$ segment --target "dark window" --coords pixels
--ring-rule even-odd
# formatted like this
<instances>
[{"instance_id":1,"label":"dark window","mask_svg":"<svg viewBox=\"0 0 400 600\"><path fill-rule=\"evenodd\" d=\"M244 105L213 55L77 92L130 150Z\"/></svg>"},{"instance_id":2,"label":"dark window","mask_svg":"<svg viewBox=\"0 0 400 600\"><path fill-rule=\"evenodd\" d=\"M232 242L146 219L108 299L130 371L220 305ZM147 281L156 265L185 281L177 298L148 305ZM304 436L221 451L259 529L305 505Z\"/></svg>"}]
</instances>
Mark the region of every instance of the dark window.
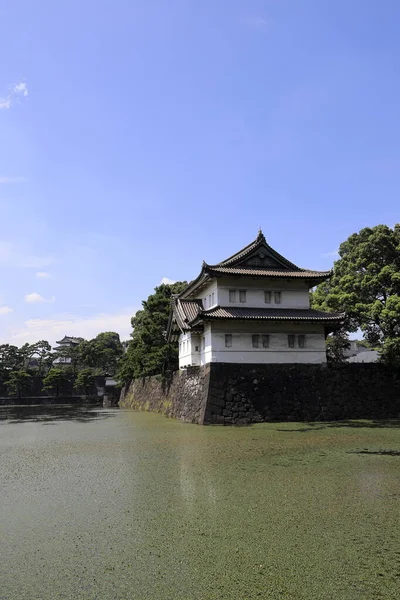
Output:
<instances>
[{"instance_id":1,"label":"dark window","mask_svg":"<svg viewBox=\"0 0 400 600\"><path fill-rule=\"evenodd\" d=\"M262 335L262 342L263 348L268 348L269 346L270 340L270 336L268 335Z\"/></svg>"},{"instance_id":2,"label":"dark window","mask_svg":"<svg viewBox=\"0 0 400 600\"><path fill-rule=\"evenodd\" d=\"M264 293L265 299L265 303L266 303L270 304L271 302L271 291L265 291Z\"/></svg>"},{"instance_id":3,"label":"dark window","mask_svg":"<svg viewBox=\"0 0 400 600\"><path fill-rule=\"evenodd\" d=\"M295 346L295 335L288 335L288 344L289 348L294 348Z\"/></svg>"},{"instance_id":4,"label":"dark window","mask_svg":"<svg viewBox=\"0 0 400 600\"><path fill-rule=\"evenodd\" d=\"M246 301L246 290L240 290L239 294L240 300L241 303L245 303Z\"/></svg>"},{"instance_id":5,"label":"dark window","mask_svg":"<svg viewBox=\"0 0 400 600\"><path fill-rule=\"evenodd\" d=\"M305 348L306 344L306 342L305 335L299 335L298 338L298 344L299 348Z\"/></svg>"},{"instance_id":6,"label":"dark window","mask_svg":"<svg viewBox=\"0 0 400 600\"><path fill-rule=\"evenodd\" d=\"M274 294L275 304L281 304L281 292L275 292Z\"/></svg>"},{"instance_id":7,"label":"dark window","mask_svg":"<svg viewBox=\"0 0 400 600\"><path fill-rule=\"evenodd\" d=\"M232 334L225 334L225 347L229 347L228 348L232 347Z\"/></svg>"},{"instance_id":8,"label":"dark window","mask_svg":"<svg viewBox=\"0 0 400 600\"><path fill-rule=\"evenodd\" d=\"M258 348L259 346L259 335L257 334L253 334L252 337L252 344L253 348Z\"/></svg>"},{"instance_id":9,"label":"dark window","mask_svg":"<svg viewBox=\"0 0 400 600\"><path fill-rule=\"evenodd\" d=\"M229 290L229 302L236 302L236 290Z\"/></svg>"}]
</instances>

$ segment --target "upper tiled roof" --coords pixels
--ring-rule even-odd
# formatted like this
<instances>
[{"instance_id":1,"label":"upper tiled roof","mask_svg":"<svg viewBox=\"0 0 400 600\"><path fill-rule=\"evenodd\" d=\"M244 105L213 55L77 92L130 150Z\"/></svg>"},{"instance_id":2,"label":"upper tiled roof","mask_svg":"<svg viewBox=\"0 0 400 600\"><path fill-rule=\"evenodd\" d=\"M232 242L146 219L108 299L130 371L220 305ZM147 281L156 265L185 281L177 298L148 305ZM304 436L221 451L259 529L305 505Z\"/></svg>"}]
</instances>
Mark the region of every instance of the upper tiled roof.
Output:
<instances>
[{"instance_id":1,"label":"upper tiled roof","mask_svg":"<svg viewBox=\"0 0 400 600\"><path fill-rule=\"evenodd\" d=\"M288 260L273 249L266 241L265 237L260 230L256 239L241 250L228 258L214 265L210 265L204 262L199 276L188 285L186 289L182 291L179 297L183 298L196 295L199 289L212 277L226 275L261 277L274 277L303 279L308 280L309 288L319 283L330 276L331 271L318 271L301 268Z\"/></svg>"},{"instance_id":2,"label":"upper tiled roof","mask_svg":"<svg viewBox=\"0 0 400 600\"><path fill-rule=\"evenodd\" d=\"M260 247L264 247L271 256L272 256L285 267L296 270L300 270L296 265L285 258L277 252L270 246L267 243L264 235L260 229L256 239L238 252L214 266L226 266L236 264L243 260Z\"/></svg>"},{"instance_id":3,"label":"upper tiled roof","mask_svg":"<svg viewBox=\"0 0 400 600\"><path fill-rule=\"evenodd\" d=\"M300 269L295 271L291 270L266 269L260 268L229 267L212 266L207 265L206 269L209 274L220 274L245 275L258 276L298 278L325 278L330 275L330 271L326 272L313 271Z\"/></svg>"},{"instance_id":4,"label":"upper tiled roof","mask_svg":"<svg viewBox=\"0 0 400 600\"><path fill-rule=\"evenodd\" d=\"M205 311L201 311L198 317L202 320L217 318L218 319L245 319L286 320L315 321L336 321L340 320L344 317L344 313L329 313L311 309L255 308L233 307L218 307Z\"/></svg>"}]
</instances>

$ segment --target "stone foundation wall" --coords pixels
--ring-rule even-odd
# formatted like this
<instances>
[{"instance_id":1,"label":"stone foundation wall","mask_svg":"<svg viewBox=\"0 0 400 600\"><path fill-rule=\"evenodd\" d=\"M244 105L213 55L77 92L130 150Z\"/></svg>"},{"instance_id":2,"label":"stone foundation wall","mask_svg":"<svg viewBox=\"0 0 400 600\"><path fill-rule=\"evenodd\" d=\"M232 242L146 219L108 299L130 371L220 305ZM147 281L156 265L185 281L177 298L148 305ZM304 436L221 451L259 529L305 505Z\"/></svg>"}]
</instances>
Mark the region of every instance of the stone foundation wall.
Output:
<instances>
[{"instance_id":1,"label":"stone foundation wall","mask_svg":"<svg viewBox=\"0 0 400 600\"><path fill-rule=\"evenodd\" d=\"M169 380L162 379L161 376L156 376L135 380L128 386L122 389L119 405L124 408L152 411L193 423L203 424L208 395L210 370L208 365L201 367L192 367L185 370L176 371Z\"/></svg>"},{"instance_id":2,"label":"stone foundation wall","mask_svg":"<svg viewBox=\"0 0 400 600\"><path fill-rule=\"evenodd\" d=\"M168 383L157 376L135 381L121 394L120 406L153 411L194 423L239 424L267 421L295 421L400 418L400 374L379 364L349 364L337 366L303 365L294 364L290 365L240 365L224 363L212 363L205 366L176 372Z\"/></svg>"}]
</instances>

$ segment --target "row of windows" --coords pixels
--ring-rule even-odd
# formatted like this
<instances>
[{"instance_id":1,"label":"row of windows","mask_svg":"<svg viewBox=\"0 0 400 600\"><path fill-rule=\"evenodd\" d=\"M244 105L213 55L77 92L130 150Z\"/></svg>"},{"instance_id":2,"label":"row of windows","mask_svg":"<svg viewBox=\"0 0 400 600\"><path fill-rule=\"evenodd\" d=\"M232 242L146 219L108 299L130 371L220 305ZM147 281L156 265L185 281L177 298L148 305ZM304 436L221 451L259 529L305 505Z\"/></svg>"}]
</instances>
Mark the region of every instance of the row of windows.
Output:
<instances>
[{"instance_id":1,"label":"row of windows","mask_svg":"<svg viewBox=\"0 0 400 600\"><path fill-rule=\"evenodd\" d=\"M203 307L205 308L209 308L215 304L215 294L214 292L210 294L203 299Z\"/></svg>"},{"instance_id":2,"label":"row of windows","mask_svg":"<svg viewBox=\"0 0 400 600\"><path fill-rule=\"evenodd\" d=\"M247 290L243 290L229 289L229 303L236 303L237 299L241 303L247 303ZM264 291L264 302L267 304L281 304L282 300L282 291L271 291L267 290L269 291ZM203 300L203 308L209 308L215 305L215 293L213 292L207 296Z\"/></svg>"},{"instance_id":3,"label":"row of windows","mask_svg":"<svg viewBox=\"0 0 400 600\"><path fill-rule=\"evenodd\" d=\"M252 348L268 348L270 345L270 335L266 334L252 334ZM301 348L306 348L306 336L301 334L302 335L294 335L290 334L292 335L288 335L288 348L294 348L296 347ZM232 347L232 334L225 334L225 347L230 348Z\"/></svg>"},{"instance_id":4,"label":"row of windows","mask_svg":"<svg viewBox=\"0 0 400 600\"><path fill-rule=\"evenodd\" d=\"M279 291L264 291L264 303L269 304L273 303L276 304L281 304L282 298L282 293ZM237 301L237 294L238 292L239 302L246 303L247 290L243 290L229 289L229 302L234 303Z\"/></svg>"}]
</instances>

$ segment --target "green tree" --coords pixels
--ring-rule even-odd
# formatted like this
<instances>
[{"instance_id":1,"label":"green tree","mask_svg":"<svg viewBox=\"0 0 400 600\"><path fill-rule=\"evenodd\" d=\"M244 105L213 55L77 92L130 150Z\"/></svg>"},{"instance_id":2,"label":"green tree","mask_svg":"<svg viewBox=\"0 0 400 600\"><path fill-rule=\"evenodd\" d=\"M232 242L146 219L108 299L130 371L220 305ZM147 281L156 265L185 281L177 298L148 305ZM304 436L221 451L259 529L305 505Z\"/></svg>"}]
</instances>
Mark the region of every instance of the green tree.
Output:
<instances>
[{"instance_id":1,"label":"green tree","mask_svg":"<svg viewBox=\"0 0 400 600\"><path fill-rule=\"evenodd\" d=\"M79 345L80 361L83 366L94 368L98 374L114 374L117 368L118 363L123 354L123 348L118 333L114 332L103 332L91 340L83 343Z\"/></svg>"},{"instance_id":2,"label":"green tree","mask_svg":"<svg viewBox=\"0 0 400 600\"><path fill-rule=\"evenodd\" d=\"M41 376L48 371L54 359L53 355L51 352L52 349L50 344L46 340L41 340L30 346L30 358L36 357L37 361L38 375Z\"/></svg>"},{"instance_id":3,"label":"green tree","mask_svg":"<svg viewBox=\"0 0 400 600\"><path fill-rule=\"evenodd\" d=\"M17 394L20 399L24 392L28 391L31 386L32 380L30 374L23 370L17 370L9 373L8 379L5 383L9 391L13 394Z\"/></svg>"},{"instance_id":4,"label":"green tree","mask_svg":"<svg viewBox=\"0 0 400 600\"><path fill-rule=\"evenodd\" d=\"M400 335L400 223L392 229L385 225L362 229L359 233L355 233L339 246L339 259L335 262L332 278L318 287L312 296L312 307L330 311L346 311L345 327L346 331L355 332L359 327L372 347L383 347L388 341L397 339ZM392 350L397 346L391 343Z\"/></svg>"},{"instance_id":5,"label":"green tree","mask_svg":"<svg viewBox=\"0 0 400 600\"><path fill-rule=\"evenodd\" d=\"M163 374L168 370L174 370L178 368L178 352L177 345L167 343L165 338L170 310L171 295L180 293L187 286L187 282L178 282L171 285L163 284L155 288L155 293L149 296L147 300L142 302L143 308L132 317L131 322L133 328L132 339L121 361L117 376L123 384L134 378L157 374Z\"/></svg>"},{"instance_id":6,"label":"green tree","mask_svg":"<svg viewBox=\"0 0 400 600\"><path fill-rule=\"evenodd\" d=\"M328 336L326 340L326 350L327 358L328 362L333 363L340 363L345 361L344 351L350 347L350 343L349 341L347 332L342 329L339 329Z\"/></svg>"},{"instance_id":7,"label":"green tree","mask_svg":"<svg viewBox=\"0 0 400 600\"><path fill-rule=\"evenodd\" d=\"M66 388L66 387L69 382L69 378L67 373L63 369L55 368L51 368L43 380L43 390L55 392L56 396L58 397L61 391Z\"/></svg>"},{"instance_id":8,"label":"green tree","mask_svg":"<svg viewBox=\"0 0 400 600\"><path fill-rule=\"evenodd\" d=\"M398 338L387 339L384 344L380 351L380 361L387 365L395 367L400 369L400 337L396 337Z\"/></svg>"},{"instance_id":9,"label":"green tree","mask_svg":"<svg viewBox=\"0 0 400 600\"><path fill-rule=\"evenodd\" d=\"M74 388L82 392L86 395L88 395L93 387L95 379L92 370L89 368L80 370L75 381Z\"/></svg>"},{"instance_id":10,"label":"green tree","mask_svg":"<svg viewBox=\"0 0 400 600\"><path fill-rule=\"evenodd\" d=\"M8 344L2 344L0 347L0 370L4 373L14 370L23 369L24 365L25 354L16 346Z\"/></svg>"}]
</instances>

